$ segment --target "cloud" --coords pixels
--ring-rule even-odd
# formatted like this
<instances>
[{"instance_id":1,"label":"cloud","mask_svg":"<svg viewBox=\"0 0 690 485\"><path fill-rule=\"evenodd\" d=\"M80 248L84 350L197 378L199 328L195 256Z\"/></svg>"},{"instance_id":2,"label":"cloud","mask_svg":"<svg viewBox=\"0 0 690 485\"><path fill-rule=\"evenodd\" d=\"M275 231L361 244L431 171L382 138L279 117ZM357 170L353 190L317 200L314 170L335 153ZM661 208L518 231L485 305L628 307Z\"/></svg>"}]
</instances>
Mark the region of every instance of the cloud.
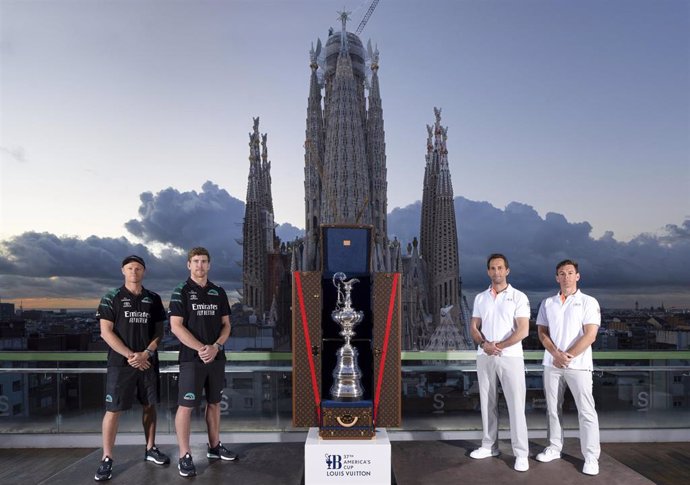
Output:
<instances>
[{"instance_id":1,"label":"cloud","mask_svg":"<svg viewBox=\"0 0 690 485\"><path fill-rule=\"evenodd\" d=\"M209 181L202 186L202 192L191 191L183 193L170 187L155 194L147 192L140 195L139 218L128 221L125 226L129 232L145 241L161 243L183 248L201 246L220 249L225 247L242 235L241 225L244 215L244 203L228 194L228 192Z\"/></svg>"},{"instance_id":2,"label":"cloud","mask_svg":"<svg viewBox=\"0 0 690 485\"><path fill-rule=\"evenodd\" d=\"M145 286L166 296L177 283L187 277L186 251L195 246L205 246L210 252L213 260L211 278L231 291L241 287L241 269L242 247L236 242L242 238L242 223L245 204L210 182L203 184L202 191L180 192L170 187L157 193L145 192L140 197L139 218L128 221L125 226L131 235L144 242L136 244L126 237L114 238L89 237L85 239L33 232L28 232L0 242L0 297L7 299L35 297L55 297L61 294L65 297L100 297L105 289L120 285L122 281L120 267L123 256L137 254L143 257L147 264Z\"/></svg>"},{"instance_id":3,"label":"cloud","mask_svg":"<svg viewBox=\"0 0 690 485\"><path fill-rule=\"evenodd\" d=\"M27 232L21 235L0 242L0 267L3 273L33 277L80 277L97 278L119 269L123 256L130 254L138 254L150 261L154 258L143 245L133 243L124 238L101 238L94 236L84 239L65 236L59 237L49 233Z\"/></svg>"},{"instance_id":4,"label":"cloud","mask_svg":"<svg viewBox=\"0 0 690 485\"><path fill-rule=\"evenodd\" d=\"M674 293L687 295L690 279L685 269L690 265L690 220L685 220L681 226L669 224L661 235L642 234L628 242L617 242L610 231L597 240L591 237L592 226L586 222L571 223L561 214L549 212L542 218L531 206L513 202L501 210L486 202L473 201L457 196L455 202L460 255L461 274L464 288L480 289L488 285L486 270L486 257L493 252L505 253L511 263L511 282L525 291L543 293L555 290L555 264L568 257L579 262L583 288L601 289L617 294ZM396 235L406 245L418 231L422 204L418 202L403 208L396 208L390 215L388 221L389 232Z\"/></svg>"},{"instance_id":5,"label":"cloud","mask_svg":"<svg viewBox=\"0 0 690 485\"><path fill-rule=\"evenodd\" d=\"M20 146L16 147L9 148L9 147L0 146L0 153L15 161L19 163L27 163L28 161L26 157L24 148Z\"/></svg>"},{"instance_id":6,"label":"cloud","mask_svg":"<svg viewBox=\"0 0 690 485\"><path fill-rule=\"evenodd\" d=\"M184 256L169 253L163 258L158 258L142 244L133 243L124 237L116 238L103 238L92 236L85 239L64 236L60 237L47 233L28 232L0 242L0 297L5 299L34 298L96 298L101 296L106 289L120 285L122 281L120 269L123 256L136 253L145 259L147 266L147 279L144 285L156 291L169 292L176 282L184 277Z\"/></svg>"},{"instance_id":7,"label":"cloud","mask_svg":"<svg viewBox=\"0 0 690 485\"><path fill-rule=\"evenodd\" d=\"M94 236L84 239L29 232L0 242L0 297L10 299L37 297L100 297L105 289L121 284L120 263L125 255L134 253L143 256L147 263L146 286L166 297L174 285L186 277L186 251L193 246L206 246L211 253L213 264L211 278L229 291L241 287L241 268L242 248L236 241L241 240L245 204L211 182L206 182L200 191L181 192L172 188L140 194L139 217L128 221L125 226L132 236L142 242L136 243L125 237L105 238ZM687 301L690 278L685 270L690 264L690 218L679 225L669 223L660 234L641 234L628 242L618 242L610 231L597 240L591 237L592 226L586 222L570 222L564 215L551 212L541 217L531 206L513 201L502 210L486 202L456 197L455 201L460 253L460 268L464 289L481 290L488 284L485 267L487 255L497 251L506 254L511 263L511 282L517 287L537 296L555 291L555 265L560 260L570 258L579 261L583 288L605 291L618 301L624 298L641 298L647 295L670 295L677 301ZM421 204L416 202L407 206L393 209L388 218L389 233L406 245L418 236ZM281 224L275 229L283 241L290 241L302 235L303 230L288 224Z\"/></svg>"},{"instance_id":8,"label":"cloud","mask_svg":"<svg viewBox=\"0 0 690 485\"><path fill-rule=\"evenodd\" d=\"M396 207L390 212L387 219L388 231L390 239L397 238L404 246L415 238L419 239L419 234L421 207L421 201L402 207Z\"/></svg>"},{"instance_id":9,"label":"cloud","mask_svg":"<svg viewBox=\"0 0 690 485\"><path fill-rule=\"evenodd\" d=\"M211 254L212 264L212 278L216 281L232 281L235 289L241 280L241 270L242 248L238 243L242 238L242 224L244 216L244 202L231 196L226 190L220 188L208 180L202 187L202 192L191 191L181 192L170 187L155 194L147 192L140 196L139 218L128 221L125 226L130 233L148 243L163 245L181 250L184 254L193 247L202 246L208 249Z\"/></svg>"},{"instance_id":10,"label":"cloud","mask_svg":"<svg viewBox=\"0 0 690 485\"><path fill-rule=\"evenodd\" d=\"M1 296L5 298L30 299L34 297L42 299L58 299L67 297L86 300L99 298L109 290L122 282L113 284L110 280L104 280L95 278L73 277L35 277L0 274L0 287L9 288L9 294L5 290ZM25 292L19 295L13 295L11 288L22 288ZM30 293L26 293L25 289L30 289Z\"/></svg>"},{"instance_id":11,"label":"cloud","mask_svg":"<svg viewBox=\"0 0 690 485\"><path fill-rule=\"evenodd\" d=\"M667 224L665 227L665 234L659 239L663 242L669 244L683 243L683 242L687 243L690 242L690 219L683 221L681 226L673 224Z\"/></svg>"},{"instance_id":12,"label":"cloud","mask_svg":"<svg viewBox=\"0 0 690 485\"><path fill-rule=\"evenodd\" d=\"M280 241L289 242L293 241L297 238L301 238L304 234L304 230L300 228L294 226L289 223L284 223L278 225L275 230L276 230L276 235L282 240Z\"/></svg>"}]
</instances>

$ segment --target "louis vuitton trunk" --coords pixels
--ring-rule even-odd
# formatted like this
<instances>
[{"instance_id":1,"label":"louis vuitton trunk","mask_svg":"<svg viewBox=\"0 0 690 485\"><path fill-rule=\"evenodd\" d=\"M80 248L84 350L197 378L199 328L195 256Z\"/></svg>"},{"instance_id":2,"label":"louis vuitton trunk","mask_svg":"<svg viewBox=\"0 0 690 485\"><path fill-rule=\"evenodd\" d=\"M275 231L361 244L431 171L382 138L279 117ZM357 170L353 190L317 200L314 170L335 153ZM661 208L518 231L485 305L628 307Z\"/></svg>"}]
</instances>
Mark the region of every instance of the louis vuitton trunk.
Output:
<instances>
[{"instance_id":1,"label":"louis vuitton trunk","mask_svg":"<svg viewBox=\"0 0 690 485\"><path fill-rule=\"evenodd\" d=\"M323 439L370 439L375 436L375 432L373 424L373 403L369 400L346 402L327 400L321 402L322 417L321 415L322 422L319 431L319 436Z\"/></svg>"}]
</instances>

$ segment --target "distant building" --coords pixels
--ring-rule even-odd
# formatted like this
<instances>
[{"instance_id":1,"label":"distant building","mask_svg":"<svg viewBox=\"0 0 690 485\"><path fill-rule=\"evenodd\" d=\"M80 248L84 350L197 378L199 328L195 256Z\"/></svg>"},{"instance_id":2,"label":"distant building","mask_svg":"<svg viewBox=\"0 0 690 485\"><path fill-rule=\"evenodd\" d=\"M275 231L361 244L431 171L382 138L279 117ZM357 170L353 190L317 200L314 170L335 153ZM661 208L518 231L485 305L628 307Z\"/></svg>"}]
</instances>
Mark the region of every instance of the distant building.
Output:
<instances>
[{"instance_id":1,"label":"distant building","mask_svg":"<svg viewBox=\"0 0 690 485\"><path fill-rule=\"evenodd\" d=\"M656 331L656 342L659 347L671 350L686 350L690 349L690 329L684 330L660 330Z\"/></svg>"},{"instance_id":2,"label":"distant building","mask_svg":"<svg viewBox=\"0 0 690 485\"><path fill-rule=\"evenodd\" d=\"M387 193L385 139L378 75L379 53L369 45L367 52L358 36L346 30L347 13L342 12L342 31L330 34L323 48L320 39L310 53L310 66L311 72L307 111L305 147L305 235L300 246L295 247L295 269L307 271L318 269L322 252L320 236L321 224L372 225L374 237L373 271L399 271L399 245L389 245L387 237Z\"/></svg>"},{"instance_id":3,"label":"distant building","mask_svg":"<svg viewBox=\"0 0 690 485\"><path fill-rule=\"evenodd\" d=\"M27 350L26 329L26 323L20 319L15 321L8 321L0 322L0 350Z\"/></svg>"},{"instance_id":4,"label":"distant building","mask_svg":"<svg viewBox=\"0 0 690 485\"><path fill-rule=\"evenodd\" d=\"M366 49L357 35L346 30L347 14L343 12L341 32L330 32L324 46L319 40L310 52L310 82L307 109L305 147L305 236L291 245L283 245L275 238L271 188L270 163L267 159L266 134L259 139L258 118L254 119L254 129L250 136L250 168L243 233L243 304L253 308L262 323L276 319L278 328L289 323L290 270L313 271L321 266L321 225L367 225L373 228L373 249L372 266L374 272L402 272L403 328L403 349L471 348L472 344L469 332L469 308L462 294L456 220L451 179L448 165L447 128L440 125L441 109L435 109L436 124L427 127L428 133L419 246L414 240L403 256L399 240L390 241L387 232L387 173L383 111L379 85L379 51L368 44ZM441 310L448 306L449 314L441 330ZM290 267L286 264L285 251L293 252ZM451 335L453 342L442 342Z\"/></svg>"},{"instance_id":5,"label":"distant building","mask_svg":"<svg viewBox=\"0 0 690 485\"><path fill-rule=\"evenodd\" d=\"M42 321L46 313L50 313L49 312L45 312L41 310L23 310L22 313L22 318L28 321L30 320L33 321Z\"/></svg>"},{"instance_id":6,"label":"distant building","mask_svg":"<svg viewBox=\"0 0 690 485\"><path fill-rule=\"evenodd\" d=\"M12 303L0 303L0 321L6 321L15 318L15 305Z\"/></svg>"},{"instance_id":7,"label":"distant building","mask_svg":"<svg viewBox=\"0 0 690 485\"><path fill-rule=\"evenodd\" d=\"M277 334L288 335L290 322L290 296L291 292L289 272L291 255L288 246L280 241L276 235L271 188L270 161L268 161L267 134L259 135L259 117L254 120L253 131L249 134L250 140L250 167L248 179L242 244L243 250L243 288L241 292L244 306L252 308L255 316L254 323L269 325L276 328ZM237 323L234 312L233 321Z\"/></svg>"},{"instance_id":8,"label":"distant building","mask_svg":"<svg viewBox=\"0 0 690 485\"><path fill-rule=\"evenodd\" d=\"M426 346L426 350L447 350L450 345L456 350L472 348L473 344L469 329L469 307L462 293L459 262L458 238L453 189L448 161L447 136L448 128L441 125L441 109L434 107L435 121L434 125L427 125L427 151L424 178L420 230L420 243L421 257L425 262L421 271L426 270L427 301L431 310L434 334ZM446 325L457 325L461 340L445 343L438 338L440 328L445 317ZM424 326L417 333L424 333Z\"/></svg>"}]
</instances>

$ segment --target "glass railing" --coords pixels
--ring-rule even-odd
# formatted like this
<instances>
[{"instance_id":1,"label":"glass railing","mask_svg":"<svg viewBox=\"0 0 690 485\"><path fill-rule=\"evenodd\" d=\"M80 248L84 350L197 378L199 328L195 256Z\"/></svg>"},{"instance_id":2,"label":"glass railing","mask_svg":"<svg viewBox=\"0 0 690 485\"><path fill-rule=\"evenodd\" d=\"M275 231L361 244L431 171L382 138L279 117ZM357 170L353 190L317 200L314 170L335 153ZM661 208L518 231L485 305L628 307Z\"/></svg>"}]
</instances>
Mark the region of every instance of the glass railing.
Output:
<instances>
[{"instance_id":1,"label":"glass railing","mask_svg":"<svg viewBox=\"0 0 690 485\"><path fill-rule=\"evenodd\" d=\"M0 352L0 433L42 434L77 433L99 433L104 409L106 352ZM595 351L594 393L602 430L629 429L690 429L690 351ZM478 431L481 427L475 356L473 351L452 352L402 352L402 424L399 431L426 432ZM221 405L223 432L302 432L306 430L292 427L292 381L291 352L227 352L226 384ZM525 351L527 389L526 412L530 430L546 430L545 403L542 387L542 351ZM177 352L160 352L161 368L161 400L158 417L158 433L172 433L177 399ZM141 432L141 412L136 404L133 409L124 413L120 421L120 432ZM565 429L577 429L577 415L574 403L568 392L564 408ZM193 413L192 432L203 432L205 428L203 406ZM499 400L501 408L501 427L506 429L508 419L503 400Z\"/></svg>"}]
</instances>

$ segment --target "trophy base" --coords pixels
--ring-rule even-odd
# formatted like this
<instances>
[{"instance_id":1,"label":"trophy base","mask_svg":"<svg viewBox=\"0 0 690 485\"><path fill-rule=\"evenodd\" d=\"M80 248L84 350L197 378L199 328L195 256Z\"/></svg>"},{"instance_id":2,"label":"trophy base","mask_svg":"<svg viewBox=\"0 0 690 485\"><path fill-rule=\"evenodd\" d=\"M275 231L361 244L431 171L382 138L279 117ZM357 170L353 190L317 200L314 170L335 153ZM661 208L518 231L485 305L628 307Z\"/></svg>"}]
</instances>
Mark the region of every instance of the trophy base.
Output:
<instances>
[{"instance_id":1,"label":"trophy base","mask_svg":"<svg viewBox=\"0 0 690 485\"><path fill-rule=\"evenodd\" d=\"M331 401L334 402L344 403L359 402L361 401L361 397L349 397L345 396L341 397L337 397L331 396Z\"/></svg>"},{"instance_id":2,"label":"trophy base","mask_svg":"<svg viewBox=\"0 0 690 485\"><path fill-rule=\"evenodd\" d=\"M348 402L330 400L326 400L321 402L322 420L319 430L319 436L323 439L372 439L375 435L375 430L373 424L373 403L369 400L360 400Z\"/></svg>"}]
</instances>

